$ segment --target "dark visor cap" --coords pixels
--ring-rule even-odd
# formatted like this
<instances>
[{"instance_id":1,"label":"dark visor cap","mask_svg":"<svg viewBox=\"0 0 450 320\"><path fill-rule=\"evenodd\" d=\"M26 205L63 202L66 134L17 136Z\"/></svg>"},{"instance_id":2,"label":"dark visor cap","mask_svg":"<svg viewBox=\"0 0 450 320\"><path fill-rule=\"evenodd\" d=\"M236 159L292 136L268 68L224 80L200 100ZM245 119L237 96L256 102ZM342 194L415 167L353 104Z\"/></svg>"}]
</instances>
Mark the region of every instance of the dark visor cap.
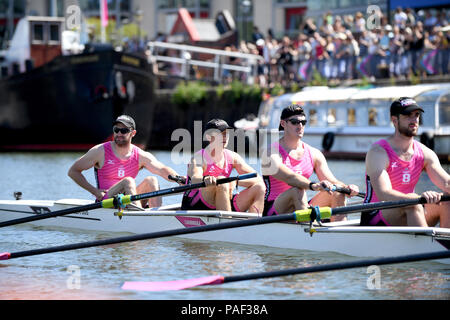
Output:
<instances>
[{"instance_id":1,"label":"dark visor cap","mask_svg":"<svg viewBox=\"0 0 450 320\"><path fill-rule=\"evenodd\" d=\"M124 115L122 115L118 117L113 124L113 125L117 123L121 123L125 125L126 127L131 128L134 130L136 129L135 121L130 116Z\"/></svg>"},{"instance_id":2,"label":"dark visor cap","mask_svg":"<svg viewBox=\"0 0 450 320\"><path fill-rule=\"evenodd\" d=\"M408 114L416 110L418 110L422 112L424 112L424 110L418 105L414 99L407 97L403 97L396 100L391 104L390 111L391 115L402 114Z\"/></svg>"},{"instance_id":3,"label":"dark visor cap","mask_svg":"<svg viewBox=\"0 0 450 320\"><path fill-rule=\"evenodd\" d=\"M207 123L205 127L205 131L212 129L214 129L218 130L222 132L226 130L227 129L233 129L233 127L229 126L227 122L221 119L212 119Z\"/></svg>"}]
</instances>

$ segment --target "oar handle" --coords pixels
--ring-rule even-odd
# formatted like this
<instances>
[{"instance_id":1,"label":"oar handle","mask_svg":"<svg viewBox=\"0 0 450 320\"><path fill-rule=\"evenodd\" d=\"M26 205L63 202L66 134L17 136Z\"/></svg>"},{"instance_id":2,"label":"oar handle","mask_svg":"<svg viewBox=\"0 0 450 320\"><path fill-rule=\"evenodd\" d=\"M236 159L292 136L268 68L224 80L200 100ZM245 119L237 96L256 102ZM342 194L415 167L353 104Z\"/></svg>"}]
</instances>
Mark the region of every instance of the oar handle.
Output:
<instances>
[{"instance_id":1,"label":"oar handle","mask_svg":"<svg viewBox=\"0 0 450 320\"><path fill-rule=\"evenodd\" d=\"M169 175L168 178L169 179L178 183L185 184L186 184L186 178L183 177L178 175L176 176Z\"/></svg>"},{"instance_id":2,"label":"oar handle","mask_svg":"<svg viewBox=\"0 0 450 320\"><path fill-rule=\"evenodd\" d=\"M250 173L236 176L234 177L230 177L224 178L217 180L216 184L222 184L227 183L238 180L242 180L249 179L257 177L257 173L255 171L254 173Z\"/></svg>"},{"instance_id":3,"label":"oar handle","mask_svg":"<svg viewBox=\"0 0 450 320\"><path fill-rule=\"evenodd\" d=\"M334 185L331 191L336 191L345 194L349 195L351 194L351 190L349 188L341 187ZM358 197L365 198L366 193L360 192L357 195Z\"/></svg>"}]
</instances>

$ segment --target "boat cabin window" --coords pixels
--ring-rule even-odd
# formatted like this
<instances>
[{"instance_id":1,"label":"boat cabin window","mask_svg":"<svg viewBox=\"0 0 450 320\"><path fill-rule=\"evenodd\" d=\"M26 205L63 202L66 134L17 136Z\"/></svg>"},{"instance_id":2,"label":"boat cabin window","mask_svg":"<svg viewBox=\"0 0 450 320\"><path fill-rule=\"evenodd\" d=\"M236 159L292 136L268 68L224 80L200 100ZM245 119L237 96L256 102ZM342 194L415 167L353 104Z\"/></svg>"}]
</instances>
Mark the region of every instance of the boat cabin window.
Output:
<instances>
[{"instance_id":1,"label":"boat cabin window","mask_svg":"<svg viewBox=\"0 0 450 320\"><path fill-rule=\"evenodd\" d=\"M450 93L445 95L441 98L441 99L439 103L439 124L442 125L450 125Z\"/></svg>"},{"instance_id":2,"label":"boat cabin window","mask_svg":"<svg viewBox=\"0 0 450 320\"><path fill-rule=\"evenodd\" d=\"M52 42L60 42L60 33L59 28L60 28L59 24L51 24L50 27L50 36L49 40Z\"/></svg>"},{"instance_id":3,"label":"boat cabin window","mask_svg":"<svg viewBox=\"0 0 450 320\"><path fill-rule=\"evenodd\" d=\"M335 125L336 123L336 109L334 108L329 108L327 112L327 121L328 125Z\"/></svg>"},{"instance_id":4,"label":"boat cabin window","mask_svg":"<svg viewBox=\"0 0 450 320\"><path fill-rule=\"evenodd\" d=\"M318 122L318 118L317 111L314 109L310 109L309 111L308 122L310 126L317 126Z\"/></svg>"},{"instance_id":5,"label":"boat cabin window","mask_svg":"<svg viewBox=\"0 0 450 320\"><path fill-rule=\"evenodd\" d=\"M44 26L43 24L33 23L32 34L32 38L33 42L43 42L44 40Z\"/></svg>"},{"instance_id":6,"label":"boat cabin window","mask_svg":"<svg viewBox=\"0 0 450 320\"><path fill-rule=\"evenodd\" d=\"M44 44L42 43L57 45L55 44L60 44L61 40L61 24L52 22L51 23L47 22L40 22L34 21L36 22L31 22L31 42L34 44Z\"/></svg>"},{"instance_id":7,"label":"boat cabin window","mask_svg":"<svg viewBox=\"0 0 450 320\"><path fill-rule=\"evenodd\" d=\"M347 110L347 124L350 125L356 125L356 112L354 108L350 108L348 109Z\"/></svg>"},{"instance_id":8,"label":"boat cabin window","mask_svg":"<svg viewBox=\"0 0 450 320\"><path fill-rule=\"evenodd\" d=\"M368 108L368 126L381 126L385 127L390 125L390 110L389 112L391 102L390 100L380 99L370 99L367 104Z\"/></svg>"},{"instance_id":9,"label":"boat cabin window","mask_svg":"<svg viewBox=\"0 0 450 320\"><path fill-rule=\"evenodd\" d=\"M375 108L369 108L368 116L368 120L369 126L376 126L378 121L377 120L377 109Z\"/></svg>"},{"instance_id":10,"label":"boat cabin window","mask_svg":"<svg viewBox=\"0 0 450 320\"><path fill-rule=\"evenodd\" d=\"M307 115L308 123L309 126L327 126L328 122L327 120L328 118L328 113L327 102L315 101L310 101L306 103L305 104L304 108Z\"/></svg>"}]
</instances>

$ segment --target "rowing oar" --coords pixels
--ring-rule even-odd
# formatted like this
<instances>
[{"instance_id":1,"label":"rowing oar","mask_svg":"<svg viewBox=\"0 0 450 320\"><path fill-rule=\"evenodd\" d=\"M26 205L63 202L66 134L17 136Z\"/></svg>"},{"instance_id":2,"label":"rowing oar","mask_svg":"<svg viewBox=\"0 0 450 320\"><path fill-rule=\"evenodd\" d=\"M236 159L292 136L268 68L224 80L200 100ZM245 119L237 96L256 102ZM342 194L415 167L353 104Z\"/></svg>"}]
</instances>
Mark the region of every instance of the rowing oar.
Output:
<instances>
[{"instance_id":1,"label":"rowing oar","mask_svg":"<svg viewBox=\"0 0 450 320\"><path fill-rule=\"evenodd\" d=\"M351 194L351 190L348 188L343 187L339 187L335 185L334 184L331 190L332 191L336 191L345 194L349 195ZM366 193L360 192L355 196L357 196L361 198L365 198Z\"/></svg>"},{"instance_id":2,"label":"rowing oar","mask_svg":"<svg viewBox=\"0 0 450 320\"><path fill-rule=\"evenodd\" d=\"M365 210L371 210L393 208L425 203L426 199L422 197L415 199L403 200L387 202L382 202L354 205L332 208L327 207L298 210L291 214L285 214L221 223L185 228L168 230L155 232L94 241L81 243L70 244L39 249L35 249L13 253L5 252L0 254L0 260L6 260L16 258L78 249L136 241L189 234L226 229L279 222L294 220L300 222L310 222L314 220L326 219L331 217L331 215L358 212ZM442 201L446 201L450 200L450 195L442 196Z\"/></svg>"},{"instance_id":3,"label":"rowing oar","mask_svg":"<svg viewBox=\"0 0 450 320\"><path fill-rule=\"evenodd\" d=\"M168 178L169 179L176 182L181 184L185 184L186 182L186 178L178 175L176 176L169 175Z\"/></svg>"},{"instance_id":4,"label":"rowing oar","mask_svg":"<svg viewBox=\"0 0 450 320\"><path fill-rule=\"evenodd\" d=\"M353 268L364 267L374 265L383 265L418 261L436 259L450 258L450 250L436 252L408 255L370 259L312 266L306 267L272 271L232 276L223 276L219 275L190 279L170 281L154 282L125 282L121 288L125 290L148 291L156 291L179 290L191 288L199 286L210 285L216 285L239 281L259 279L317 272L332 271Z\"/></svg>"},{"instance_id":5,"label":"rowing oar","mask_svg":"<svg viewBox=\"0 0 450 320\"><path fill-rule=\"evenodd\" d=\"M122 207L135 201L161 196L174 194L183 192L194 189L206 187L205 182L194 184L189 184L150 192L136 195L121 195L94 203L87 205L75 207L57 211L11 220L3 222L0 222L0 228L33 221L56 217L79 212L102 208L117 208ZM241 180L253 178L257 176L257 173L250 173L231 177L218 179L216 183L221 184L228 183L237 180Z\"/></svg>"}]
</instances>

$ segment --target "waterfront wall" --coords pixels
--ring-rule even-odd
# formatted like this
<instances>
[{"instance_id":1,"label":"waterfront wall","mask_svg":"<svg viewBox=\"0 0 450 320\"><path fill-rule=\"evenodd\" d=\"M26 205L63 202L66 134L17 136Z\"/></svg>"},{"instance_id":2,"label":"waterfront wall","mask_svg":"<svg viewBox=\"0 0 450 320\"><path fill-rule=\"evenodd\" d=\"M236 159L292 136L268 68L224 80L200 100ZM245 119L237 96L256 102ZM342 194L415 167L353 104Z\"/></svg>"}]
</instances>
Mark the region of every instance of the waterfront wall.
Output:
<instances>
[{"instance_id":1,"label":"waterfront wall","mask_svg":"<svg viewBox=\"0 0 450 320\"><path fill-rule=\"evenodd\" d=\"M148 146L149 150L171 150L179 141L171 141L171 135L176 129L183 128L188 130L189 132L194 133L194 121L202 121L202 128L211 118L221 118L228 122L230 126L233 126L234 122L243 118L250 114L257 115L262 96L244 96L238 97L225 94L219 95L216 90L209 90L201 101L192 104L182 103L175 103L172 98L175 92L174 90L157 90L155 97L154 112L151 136ZM192 140L192 145L194 148L194 143Z\"/></svg>"}]
</instances>

